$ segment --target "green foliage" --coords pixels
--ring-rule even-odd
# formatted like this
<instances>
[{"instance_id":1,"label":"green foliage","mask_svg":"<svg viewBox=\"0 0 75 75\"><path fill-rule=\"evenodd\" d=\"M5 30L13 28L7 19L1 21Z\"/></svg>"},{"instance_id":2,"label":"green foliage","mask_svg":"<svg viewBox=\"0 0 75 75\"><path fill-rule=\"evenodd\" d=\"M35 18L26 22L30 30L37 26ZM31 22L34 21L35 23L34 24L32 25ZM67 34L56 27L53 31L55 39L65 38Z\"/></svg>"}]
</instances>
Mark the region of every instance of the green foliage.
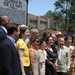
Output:
<instances>
[{"instance_id":1,"label":"green foliage","mask_svg":"<svg viewBox=\"0 0 75 75\"><path fill-rule=\"evenodd\" d=\"M59 0L54 3L55 7L55 9L53 13L50 9L44 16L50 17L48 18L53 18L55 22L55 26L56 25L62 29L66 30L68 32L75 32L75 0Z\"/></svg>"},{"instance_id":2,"label":"green foliage","mask_svg":"<svg viewBox=\"0 0 75 75\"><path fill-rule=\"evenodd\" d=\"M44 16L51 18L53 18L54 13L50 10L48 11L47 12Z\"/></svg>"},{"instance_id":3,"label":"green foliage","mask_svg":"<svg viewBox=\"0 0 75 75\"><path fill-rule=\"evenodd\" d=\"M60 27L61 29L65 29L64 28L68 31L66 32L75 32L75 23L74 25L72 24L67 24L63 23Z\"/></svg>"},{"instance_id":4,"label":"green foliage","mask_svg":"<svg viewBox=\"0 0 75 75\"><path fill-rule=\"evenodd\" d=\"M69 32L74 32L75 24L75 0L59 0L54 3L54 4L56 8L55 9L54 15L55 14L54 18L56 21L57 23L58 21L57 25L59 22L59 27L63 29L65 29Z\"/></svg>"},{"instance_id":5,"label":"green foliage","mask_svg":"<svg viewBox=\"0 0 75 75\"><path fill-rule=\"evenodd\" d=\"M68 27L67 32L75 32L75 24L73 25L74 24L70 24Z\"/></svg>"},{"instance_id":6,"label":"green foliage","mask_svg":"<svg viewBox=\"0 0 75 75\"><path fill-rule=\"evenodd\" d=\"M64 28L68 27L68 24L62 23L60 26L60 28L64 29Z\"/></svg>"}]
</instances>

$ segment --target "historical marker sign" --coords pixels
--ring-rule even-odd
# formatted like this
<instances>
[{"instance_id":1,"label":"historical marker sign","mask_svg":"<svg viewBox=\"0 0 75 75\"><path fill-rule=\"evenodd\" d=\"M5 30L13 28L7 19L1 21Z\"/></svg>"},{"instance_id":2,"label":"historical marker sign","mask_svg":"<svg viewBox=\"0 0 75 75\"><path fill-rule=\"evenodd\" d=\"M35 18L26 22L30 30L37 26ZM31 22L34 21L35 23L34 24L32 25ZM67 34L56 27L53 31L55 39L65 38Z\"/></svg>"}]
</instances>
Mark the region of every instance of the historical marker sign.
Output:
<instances>
[{"instance_id":1,"label":"historical marker sign","mask_svg":"<svg viewBox=\"0 0 75 75\"><path fill-rule=\"evenodd\" d=\"M8 15L10 18L12 23L13 22L21 24L26 24L27 10L27 0L0 0L0 15Z\"/></svg>"}]
</instances>

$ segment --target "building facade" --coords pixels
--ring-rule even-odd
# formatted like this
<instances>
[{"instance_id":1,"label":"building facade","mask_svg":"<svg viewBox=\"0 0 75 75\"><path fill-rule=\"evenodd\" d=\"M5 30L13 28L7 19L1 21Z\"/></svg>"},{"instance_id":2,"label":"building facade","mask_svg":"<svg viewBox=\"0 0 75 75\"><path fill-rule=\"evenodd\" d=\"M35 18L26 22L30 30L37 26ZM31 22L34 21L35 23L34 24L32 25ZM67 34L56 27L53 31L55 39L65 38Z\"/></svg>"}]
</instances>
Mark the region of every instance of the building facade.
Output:
<instances>
[{"instance_id":1,"label":"building facade","mask_svg":"<svg viewBox=\"0 0 75 75\"><path fill-rule=\"evenodd\" d=\"M57 31L57 28L55 24L54 25L54 20L53 19L41 16L36 16L32 14L28 14L28 26L31 28L38 28L36 29L41 30L50 29L48 28L52 29L56 29Z\"/></svg>"}]
</instances>

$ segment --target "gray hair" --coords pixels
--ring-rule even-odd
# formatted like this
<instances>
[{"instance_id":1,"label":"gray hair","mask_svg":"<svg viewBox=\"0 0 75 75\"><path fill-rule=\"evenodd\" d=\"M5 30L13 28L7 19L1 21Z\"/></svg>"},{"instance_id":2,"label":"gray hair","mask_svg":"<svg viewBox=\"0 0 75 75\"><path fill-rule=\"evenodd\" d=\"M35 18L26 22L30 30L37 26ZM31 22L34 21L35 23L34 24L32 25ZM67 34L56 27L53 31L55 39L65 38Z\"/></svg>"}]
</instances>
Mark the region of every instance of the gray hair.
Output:
<instances>
[{"instance_id":1,"label":"gray hair","mask_svg":"<svg viewBox=\"0 0 75 75\"><path fill-rule=\"evenodd\" d=\"M32 36L33 32L34 34L36 30L37 30L39 29L31 29L31 31L30 32Z\"/></svg>"},{"instance_id":2,"label":"gray hair","mask_svg":"<svg viewBox=\"0 0 75 75\"><path fill-rule=\"evenodd\" d=\"M56 37L56 35L54 34L52 34L52 37Z\"/></svg>"}]
</instances>

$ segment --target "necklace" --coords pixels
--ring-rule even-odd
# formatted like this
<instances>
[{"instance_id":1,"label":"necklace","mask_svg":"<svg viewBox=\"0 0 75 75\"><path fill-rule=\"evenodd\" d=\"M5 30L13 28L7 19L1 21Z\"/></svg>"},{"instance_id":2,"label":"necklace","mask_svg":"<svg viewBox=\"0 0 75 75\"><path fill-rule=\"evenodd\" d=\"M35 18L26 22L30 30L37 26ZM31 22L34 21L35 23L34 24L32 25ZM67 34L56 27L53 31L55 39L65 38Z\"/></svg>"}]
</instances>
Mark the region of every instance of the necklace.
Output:
<instances>
[{"instance_id":1,"label":"necklace","mask_svg":"<svg viewBox=\"0 0 75 75\"><path fill-rule=\"evenodd\" d=\"M52 52L53 52L53 49L49 46L47 46L48 49Z\"/></svg>"}]
</instances>

